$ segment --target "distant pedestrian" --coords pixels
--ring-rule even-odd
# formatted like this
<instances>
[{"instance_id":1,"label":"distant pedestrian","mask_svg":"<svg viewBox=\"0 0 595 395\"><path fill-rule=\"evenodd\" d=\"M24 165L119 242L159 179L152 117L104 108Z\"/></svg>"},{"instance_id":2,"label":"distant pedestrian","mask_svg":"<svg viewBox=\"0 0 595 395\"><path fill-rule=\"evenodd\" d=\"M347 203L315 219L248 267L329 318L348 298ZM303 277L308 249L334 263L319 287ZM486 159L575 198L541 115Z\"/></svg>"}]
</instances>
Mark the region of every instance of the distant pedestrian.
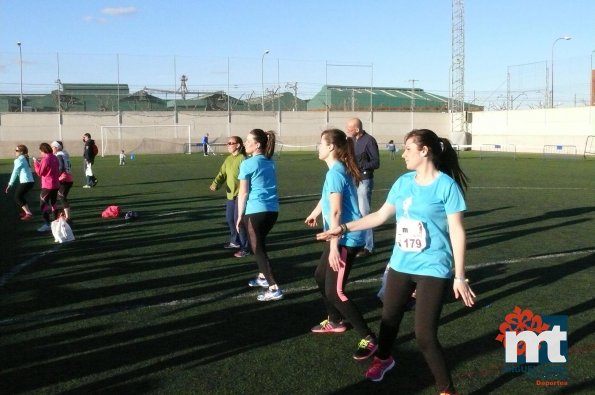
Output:
<instances>
[{"instance_id":1,"label":"distant pedestrian","mask_svg":"<svg viewBox=\"0 0 595 395\"><path fill-rule=\"evenodd\" d=\"M14 167L8 184L5 189L5 193L8 193L9 189L13 186L18 178L19 182L14 194L14 199L19 208L22 210L21 215L21 220L27 221L33 218L33 216L25 196L34 186L34 180L28 154L28 148L24 145L21 144L16 146L15 153L16 157L14 161Z\"/></svg>"},{"instance_id":2,"label":"distant pedestrian","mask_svg":"<svg viewBox=\"0 0 595 395\"><path fill-rule=\"evenodd\" d=\"M124 166L126 163L126 155L124 150L121 150L120 154L119 155L119 164L120 166Z\"/></svg>"},{"instance_id":3,"label":"distant pedestrian","mask_svg":"<svg viewBox=\"0 0 595 395\"><path fill-rule=\"evenodd\" d=\"M267 252L266 237L277 221L279 208L279 201L277 189L277 180L275 163L272 159L275 147L275 134L271 131L265 132L261 129L253 129L248 135L245 141L246 153L252 156L241 163L239 176L240 186L238 197L238 218L237 225L238 231L242 223L246 226L252 251L255 257L259 271L257 277L249 281L249 286L267 288L264 292L258 295L257 301L269 301L283 299L283 293L277 284Z\"/></svg>"},{"instance_id":4,"label":"distant pedestrian","mask_svg":"<svg viewBox=\"0 0 595 395\"><path fill-rule=\"evenodd\" d=\"M94 174L93 166L95 158L98 153L98 148L94 141L91 137L90 133L84 133L83 138L84 146L84 150L83 154L85 167L86 185L83 186L83 188L91 188L97 185L98 181Z\"/></svg>"},{"instance_id":5,"label":"distant pedestrian","mask_svg":"<svg viewBox=\"0 0 595 395\"><path fill-rule=\"evenodd\" d=\"M395 145L393 140L390 140L387 144L386 146L389 153L390 157L391 160L395 160L396 156L396 145Z\"/></svg>"},{"instance_id":6,"label":"distant pedestrian","mask_svg":"<svg viewBox=\"0 0 595 395\"><path fill-rule=\"evenodd\" d=\"M69 154L64 148L62 141L55 141L50 144L58 160L59 166L59 176L60 188L58 192L58 199L62 202L63 216L69 223L71 220L71 212L68 197L69 192L73 185L73 177L71 171L71 164Z\"/></svg>"},{"instance_id":7,"label":"distant pedestrian","mask_svg":"<svg viewBox=\"0 0 595 395\"><path fill-rule=\"evenodd\" d=\"M50 214L54 214L58 193L60 188L59 175L59 163L57 158L53 153L51 146L46 143L41 143L39 147L41 159L33 158L34 168L36 173L41 179L40 204L40 209L45 223L38 229L38 232L46 232L51 230L50 221Z\"/></svg>"},{"instance_id":8,"label":"distant pedestrian","mask_svg":"<svg viewBox=\"0 0 595 395\"><path fill-rule=\"evenodd\" d=\"M202 142L203 154L204 156L208 156L209 142L209 133L206 133L202 138Z\"/></svg>"}]
</instances>

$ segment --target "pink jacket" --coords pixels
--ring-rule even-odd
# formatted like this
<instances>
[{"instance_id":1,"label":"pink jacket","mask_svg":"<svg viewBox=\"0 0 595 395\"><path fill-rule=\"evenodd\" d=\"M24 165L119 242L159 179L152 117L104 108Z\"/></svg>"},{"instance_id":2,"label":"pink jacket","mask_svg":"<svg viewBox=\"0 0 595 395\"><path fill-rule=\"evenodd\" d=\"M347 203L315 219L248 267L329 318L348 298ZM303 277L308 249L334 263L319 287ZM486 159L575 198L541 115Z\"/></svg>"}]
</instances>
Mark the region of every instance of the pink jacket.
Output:
<instances>
[{"instance_id":1,"label":"pink jacket","mask_svg":"<svg viewBox=\"0 0 595 395\"><path fill-rule=\"evenodd\" d=\"M36 160L34 162L34 166L36 174L41 178L41 188L46 189L60 189L59 176L59 165L58 160L54 154L44 154L40 161Z\"/></svg>"}]
</instances>

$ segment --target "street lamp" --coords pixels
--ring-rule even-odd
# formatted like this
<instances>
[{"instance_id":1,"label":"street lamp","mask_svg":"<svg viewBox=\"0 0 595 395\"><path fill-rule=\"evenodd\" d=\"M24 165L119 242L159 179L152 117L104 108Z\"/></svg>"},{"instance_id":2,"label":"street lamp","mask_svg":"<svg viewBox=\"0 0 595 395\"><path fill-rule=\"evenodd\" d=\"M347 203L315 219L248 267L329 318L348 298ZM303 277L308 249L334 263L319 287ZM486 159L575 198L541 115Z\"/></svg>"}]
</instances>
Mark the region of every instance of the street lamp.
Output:
<instances>
[{"instance_id":1,"label":"street lamp","mask_svg":"<svg viewBox=\"0 0 595 395\"><path fill-rule=\"evenodd\" d=\"M23 110L23 79L22 58L22 54L21 43L20 41L16 43L19 48L19 54L20 74L20 111L22 114Z\"/></svg>"},{"instance_id":2,"label":"street lamp","mask_svg":"<svg viewBox=\"0 0 595 395\"><path fill-rule=\"evenodd\" d=\"M556 43L560 40L569 40L573 37L567 36L557 38L553 43L552 46L551 67L551 108L554 108L554 47Z\"/></svg>"},{"instance_id":3,"label":"street lamp","mask_svg":"<svg viewBox=\"0 0 595 395\"><path fill-rule=\"evenodd\" d=\"M262 91L261 102L262 110L264 113L264 96L265 92L264 87L264 59L265 55L269 54L270 51L268 50L264 50L266 51L262 54L261 63L261 83Z\"/></svg>"}]
</instances>

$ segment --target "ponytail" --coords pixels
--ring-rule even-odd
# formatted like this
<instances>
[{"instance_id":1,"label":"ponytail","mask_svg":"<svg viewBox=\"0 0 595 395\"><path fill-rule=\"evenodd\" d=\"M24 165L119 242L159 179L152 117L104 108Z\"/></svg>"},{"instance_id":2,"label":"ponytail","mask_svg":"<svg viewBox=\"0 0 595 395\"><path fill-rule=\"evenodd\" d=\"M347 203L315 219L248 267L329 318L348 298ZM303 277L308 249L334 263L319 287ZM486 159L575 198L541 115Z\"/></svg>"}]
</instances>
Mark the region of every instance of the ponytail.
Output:
<instances>
[{"instance_id":1,"label":"ponytail","mask_svg":"<svg viewBox=\"0 0 595 395\"><path fill-rule=\"evenodd\" d=\"M321 137L325 139L329 144L333 144L335 148L337 160L338 160L345 165L347 172L353 179L356 185L358 186L362 179L361 173L355 160L354 142L352 138L347 136L344 132L338 129L328 129L322 132Z\"/></svg>"},{"instance_id":2,"label":"ponytail","mask_svg":"<svg viewBox=\"0 0 595 395\"><path fill-rule=\"evenodd\" d=\"M275 132L271 130L266 132L261 129L253 129L250 133L253 137L255 141L259 144L260 148L259 149L262 153L267 159L271 159L274 154L276 141Z\"/></svg>"},{"instance_id":3,"label":"ponytail","mask_svg":"<svg viewBox=\"0 0 595 395\"><path fill-rule=\"evenodd\" d=\"M460 167L457 154L449 140L445 138L440 138L432 131L428 129L415 129L405 135L404 141L406 142L409 138L414 138L416 146L421 150L426 145L431 159L435 167L440 171L450 176L459 186L463 194L467 188L468 182L468 178Z\"/></svg>"}]
</instances>

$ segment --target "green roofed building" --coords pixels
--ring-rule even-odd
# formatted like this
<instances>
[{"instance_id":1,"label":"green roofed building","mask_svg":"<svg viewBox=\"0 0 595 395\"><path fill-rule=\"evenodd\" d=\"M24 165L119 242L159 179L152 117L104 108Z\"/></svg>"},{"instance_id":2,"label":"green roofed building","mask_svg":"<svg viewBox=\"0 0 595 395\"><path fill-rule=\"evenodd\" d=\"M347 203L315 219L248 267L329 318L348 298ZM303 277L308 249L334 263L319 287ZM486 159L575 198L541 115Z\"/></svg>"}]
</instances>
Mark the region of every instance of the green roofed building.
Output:
<instances>
[{"instance_id":1,"label":"green roofed building","mask_svg":"<svg viewBox=\"0 0 595 395\"><path fill-rule=\"evenodd\" d=\"M426 92L422 89L375 87L325 85L307 104L308 111L325 111L327 107L331 111L370 111L371 108L375 111L411 111L413 103L416 112L448 112L449 98ZM482 111L483 107L466 103L464 107L470 111Z\"/></svg>"}]
</instances>

